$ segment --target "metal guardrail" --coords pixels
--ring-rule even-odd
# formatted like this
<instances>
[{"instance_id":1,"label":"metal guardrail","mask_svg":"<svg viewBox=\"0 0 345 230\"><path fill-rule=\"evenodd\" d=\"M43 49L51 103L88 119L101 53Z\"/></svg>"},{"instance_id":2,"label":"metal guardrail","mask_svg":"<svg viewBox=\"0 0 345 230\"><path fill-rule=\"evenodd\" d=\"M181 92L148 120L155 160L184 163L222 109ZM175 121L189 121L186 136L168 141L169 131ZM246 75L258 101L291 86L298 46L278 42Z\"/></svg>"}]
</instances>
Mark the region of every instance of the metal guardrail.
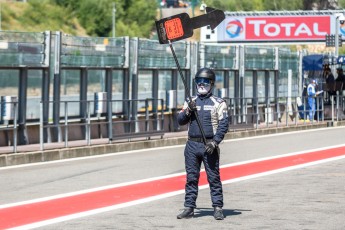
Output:
<instances>
[{"instance_id":1,"label":"metal guardrail","mask_svg":"<svg viewBox=\"0 0 345 230\"><path fill-rule=\"evenodd\" d=\"M111 141L113 140L126 138L129 140L132 138L141 137L145 137L149 139L153 136L161 136L161 139L165 133L164 128L164 118L165 104L163 99L155 99L149 98L142 100L139 99L135 100L117 100L117 102L127 103L129 110L138 108L139 109L137 117L132 117L128 114L123 116L121 120L112 121L112 130L117 130L117 133L112 133L110 140Z\"/></svg>"},{"instance_id":2,"label":"metal guardrail","mask_svg":"<svg viewBox=\"0 0 345 230\"><path fill-rule=\"evenodd\" d=\"M126 140L131 141L132 138L141 137L145 137L149 139L153 136L163 136L165 132L164 125L164 118L165 104L163 99L158 99L147 98L149 99L103 101L108 106L110 106L110 111L119 103L123 104L128 103L121 108L128 108L128 111L116 112L111 112L108 117L108 109L96 114L96 102L91 100L85 101L61 101L64 113L57 125L49 121L45 123L41 117L40 122L39 136L40 142L40 149L44 151L44 144L54 142L64 142L64 147L68 147L71 134L70 129L74 130L79 127L79 132L84 132L85 145L91 145L91 141L95 138L95 133L99 134L97 138L102 138L102 135L109 137L109 143L116 140ZM306 119L309 112L307 104L307 98L270 98L266 103L262 103L262 98L224 98L227 102L229 111L230 121L230 126L229 131L233 131L241 129L256 129L268 127L279 127L318 123L327 120L334 122L337 121L345 120L345 96L339 95L331 97L330 103L324 103L323 96L317 97L316 112L316 119L310 121ZM14 113L12 120L7 120L0 125L0 131L7 132L13 134L13 141L8 145L13 145L13 152L17 153L18 118L17 114L18 106L17 102L6 102L13 104ZM74 117L68 114L69 107L74 104L84 103L86 111L84 117ZM52 101L41 102L41 113L43 118L43 103L55 103ZM137 117L132 117L132 110L137 110ZM57 136L57 140L52 140L54 131ZM93 128L98 126L98 130Z\"/></svg>"},{"instance_id":3,"label":"metal guardrail","mask_svg":"<svg viewBox=\"0 0 345 230\"><path fill-rule=\"evenodd\" d=\"M224 98L227 102L230 121L229 131L232 131L240 129L257 129L261 127L275 127L297 125L324 121L326 119L337 121L345 119L345 97L340 95L332 97L333 103L327 104L325 105L323 96L319 96L315 98L316 103L315 110L314 119L309 119L309 114L308 97L298 98L300 97L289 98L288 97L280 98ZM260 101L268 99L263 103L259 103Z\"/></svg>"},{"instance_id":4,"label":"metal guardrail","mask_svg":"<svg viewBox=\"0 0 345 230\"><path fill-rule=\"evenodd\" d=\"M164 129L164 118L165 104L163 99L157 99L147 98L149 99L126 100L113 100L109 101L105 100L93 101L62 101L58 103L63 104L64 114L59 122L55 124L51 122L47 123L43 122L43 103L56 103L53 101L41 102L40 107L40 150L44 150L44 143L54 142L52 136L56 136L57 142L64 142L64 147L67 148L69 140L70 133L69 129L76 127L82 128L86 141L86 145L91 145L91 139L92 127L97 126L106 126L107 130L107 135L109 142L120 139L127 139L130 141L131 138L140 137L145 137L149 139L153 136L163 136L165 132ZM68 114L68 108L74 103L78 103L78 107L80 103L86 104L86 115L82 118L71 118ZM127 103L128 105L129 111L119 114L115 114L111 111L114 103ZM95 103L106 103L105 110L98 113L91 111L92 105L95 110L99 107ZM134 109L138 110L138 117L131 117L130 111Z\"/></svg>"},{"instance_id":5,"label":"metal guardrail","mask_svg":"<svg viewBox=\"0 0 345 230\"><path fill-rule=\"evenodd\" d=\"M345 120L345 96L337 95L333 95L330 97L331 111L332 122L336 121Z\"/></svg>"}]
</instances>

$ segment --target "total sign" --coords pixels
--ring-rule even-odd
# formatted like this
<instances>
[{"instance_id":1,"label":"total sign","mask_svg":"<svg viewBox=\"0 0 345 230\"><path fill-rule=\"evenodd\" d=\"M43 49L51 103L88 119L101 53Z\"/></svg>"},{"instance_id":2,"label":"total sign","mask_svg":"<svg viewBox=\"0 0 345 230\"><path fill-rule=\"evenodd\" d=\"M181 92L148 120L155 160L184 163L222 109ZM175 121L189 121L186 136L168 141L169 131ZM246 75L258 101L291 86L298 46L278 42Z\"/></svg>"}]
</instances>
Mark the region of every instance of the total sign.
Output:
<instances>
[{"instance_id":1,"label":"total sign","mask_svg":"<svg viewBox=\"0 0 345 230\"><path fill-rule=\"evenodd\" d=\"M317 16L300 16L296 15L294 16L274 16L240 17L228 16L217 28L217 42L248 42L252 43L257 42L272 42L299 43L303 42L307 43L312 42L325 42L325 35L334 33L331 25L335 23L335 19L331 15ZM342 31L342 28L340 27L339 35Z\"/></svg>"}]
</instances>

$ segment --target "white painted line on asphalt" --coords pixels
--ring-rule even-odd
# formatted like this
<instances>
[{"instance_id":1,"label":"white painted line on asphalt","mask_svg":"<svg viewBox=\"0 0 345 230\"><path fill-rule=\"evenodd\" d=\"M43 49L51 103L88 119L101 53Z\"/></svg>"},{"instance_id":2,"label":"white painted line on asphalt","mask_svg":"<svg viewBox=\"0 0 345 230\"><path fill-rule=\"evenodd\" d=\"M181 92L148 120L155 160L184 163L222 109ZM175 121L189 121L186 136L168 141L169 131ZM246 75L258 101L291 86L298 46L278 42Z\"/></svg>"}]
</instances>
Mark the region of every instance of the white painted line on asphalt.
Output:
<instances>
[{"instance_id":1,"label":"white painted line on asphalt","mask_svg":"<svg viewBox=\"0 0 345 230\"><path fill-rule=\"evenodd\" d=\"M67 193L46 197L30 200L8 204L0 205L0 209L16 206L52 200L53 199L61 198L83 194L93 192L130 185L158 180L175 177L185 175L185 172L179 173L171 174L163 176L155 177L139 180L128 182L99 187ZM227 168L229 167L243 165L251 163L269 160L281 158L285 157L290 156L298 155L306 153L319 151L324 150L341 147L345 147L345 143L341 145L336 145L327 147L312 149L284 154L273 156L244 161L232 163L231 164L221 165L220 168ZM330 158L325 160L316 161L316 165L319 161L321 163L326 162L334 158ZM298 167L311 164L315 162L303 164L296 166L291 166L299 168ZM342 156L338 158L341 159L345 157L345 156ZM201 172L205 171L205 169L201 169ZM275 171L277 170L272 170Z\"/></svg>"},{"instance_id":2,"label":"white painted line on asphalt","mask_svg":"<svg viewBox=\"0 0 345 230\"><path fill-rule=\"evenodd\" d=\"M160 150L176 148L184 148L185 144L181 145L179 145L160 147L152 148L148 148L136 150L123 151L123 152L110 153L99 155L81 157L65 159L45 162L41 162L33 163L18 165L2 167L0 167L0 171L3 170L22 168L27 167L38 166L42 165L55 164L69 162L82 160L100 158L118 156L122 155L133 154L143 152L156 150ZM231 142L244 141L254 139L265 138L269 138L273 136L293 135L297 133L315 132L319 132L323 130L338 129L345 129L345 126L338 126L336 127L331 127L315 129L302 130L298 131L287 132L279 133L264 135L249 137L240 138L223 140L223 142ZM325 147L328 148L330 147Z\"/></svg>"},{"instance_id":3,"label":"white painted line on asphalt","mask_svg":"<svg viewBox=\"0 0 345 230\"><path fill-rule=\"evenodd\" d=\"M229 180L223 181L222 182L223 185L226 184L242 181L256 178L270 175L274 174L288 171L298 169L316 165L331 162L333 161L345 159L345 155L341 156L316 161L298 165L287 167L270 171L256 174L251 175L237 178Z\"/></svg>"},{"instance_id":4,"label":"white painted line on asphalt","mask_svg":"<svg viewBox=\"0 0 345 230\"><path fill-rule=\"evenodd\" d=\"M343 147L345 146L345 144L340 144L342 145L336 145L324 147L319 148L311 149L300 151L284 154L272 156L266 157L250 160L238 162L233 163L224 165L221 165L220 168L223 168L233 166L241 165L255 162L267 160L270 160L284 157L297 155L306 153L310 152L314 152L324 150L336 148Z\"/></svg>"},{"instance_id":5,"label":"white painted line on asphalt","mask_svg":"<svg viewBox=\"0 0 345 230\"><path fill-rule=\"evenodd\" d=\"M311 129L287 132L278 133L263 135L248 137L246 137L233 139L222 140L225 142L243 141L248 140L255 139L268 138L274 136L294 135L297 133L317 132L324 131L322 130L340 129L345 129L345 126L338 126L334 127L328 127L315 129Z\"/></svg>"},{"instance_id":6,"label":"white painted line on asphalt","mask_svg":"<svg viewBox=\"0 0 345 230\"><path fill-rule=\"evenodd\" d=\"M151 182L151 181L164 179L181 176L181 175L185 175L185 172L181 173L179 173L162 176L150 178L139 180L127 182L116 184L105 186L99 187L73 192L55 195L53 196L46 197L35 199L19 202L1 205L0 204L0 209L12 207L22 205L30 204L40 202L47 201L55 199L62 198L79 195L94 192L120 187L132 185L147 182Z\"/></svg>"}]
</instances>

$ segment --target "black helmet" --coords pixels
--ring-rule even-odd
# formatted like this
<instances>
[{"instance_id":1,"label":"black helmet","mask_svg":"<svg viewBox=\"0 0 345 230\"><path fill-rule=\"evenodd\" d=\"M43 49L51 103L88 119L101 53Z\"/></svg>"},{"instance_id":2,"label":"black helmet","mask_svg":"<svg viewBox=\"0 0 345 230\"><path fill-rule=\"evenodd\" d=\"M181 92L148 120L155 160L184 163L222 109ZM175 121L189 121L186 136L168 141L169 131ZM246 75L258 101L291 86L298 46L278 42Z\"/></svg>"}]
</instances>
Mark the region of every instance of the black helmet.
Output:
<instances>
[{"instance_id":1,"label":"black helmet","mask_svg":"<svg viewBox=\"0 0 345 230\"><path fill-rule=\"evenodd\" d=\"M206 68L203 68L199 69L195 76L195 78L203 78L210 79L212 83L212 85L215 81L215 74L212 69Z\"/></svg>"}]
</instances>

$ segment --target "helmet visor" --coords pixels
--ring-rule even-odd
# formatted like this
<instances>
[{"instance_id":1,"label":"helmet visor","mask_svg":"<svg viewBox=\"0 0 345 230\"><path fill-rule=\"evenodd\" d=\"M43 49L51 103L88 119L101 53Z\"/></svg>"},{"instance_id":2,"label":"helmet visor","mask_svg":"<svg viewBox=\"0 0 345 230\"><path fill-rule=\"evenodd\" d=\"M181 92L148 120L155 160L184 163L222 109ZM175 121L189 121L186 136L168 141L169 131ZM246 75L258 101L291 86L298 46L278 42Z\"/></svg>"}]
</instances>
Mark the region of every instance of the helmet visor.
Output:
<instances>
[{"instance_id":1,"label":"helmet visor","mask_svg":"<svg viewBox=\"0 0 345 230\"><path fill-rule=\"evenodd\" d=\"M199 86L203 85L205 86L209 86L211 84L211 80L207 78L195 78L195 83Z\"/></svg>"}]
</instances>

